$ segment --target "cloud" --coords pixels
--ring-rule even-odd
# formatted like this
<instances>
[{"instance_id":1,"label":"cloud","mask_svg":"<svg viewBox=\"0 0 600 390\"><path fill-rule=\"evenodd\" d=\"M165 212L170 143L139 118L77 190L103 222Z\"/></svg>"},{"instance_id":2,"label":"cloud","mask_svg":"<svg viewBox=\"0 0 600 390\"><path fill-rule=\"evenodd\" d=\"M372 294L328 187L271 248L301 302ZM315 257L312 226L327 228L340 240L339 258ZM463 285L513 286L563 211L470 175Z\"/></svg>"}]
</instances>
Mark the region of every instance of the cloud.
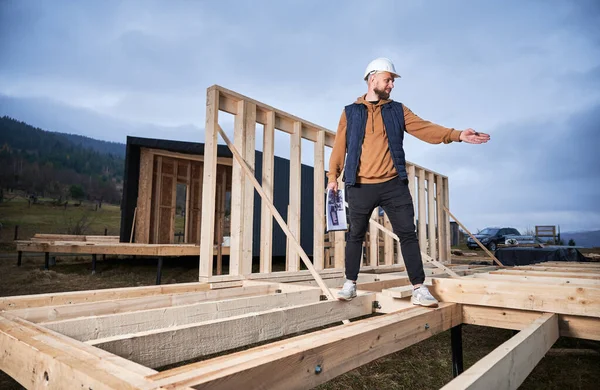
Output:
<instances>
[{"instance_id":1,"label":"cloud","mask_svg":"<svg viewBox=\"0 0 600 390\"><path fill-rule=\"evenodd\" d=\"M366 90L361 77L367 63L376 56L392 57L401 76L392 95L425 119L459 129L470 127L493 134L489 145L429 145L410 138L406 141L407 159L450 177L452 207L463 223L480 227L496 224L533 225L546 214L548 220L578 228L599 228L598 177L593 167L598 167L596 126L600 104L600 7L596 1L511 1L496 3L470 0L417 2L364 1L259 1L225 0L217 2L107 1L5 1L0 5L0 93L13 100L10 107L21 101L21 120L47 123L50 130L72 129L110 140L122 139L125 132L158 137L199 140L194 133L204 127L205 89L215 83L335 131L342 108ZM285 157L287 139L282 135L276 150ZM303 145L303 162L310 162L313 151ZM224 115L223 128L231 128L232 119Z\"/></svg>"}]
</instances>

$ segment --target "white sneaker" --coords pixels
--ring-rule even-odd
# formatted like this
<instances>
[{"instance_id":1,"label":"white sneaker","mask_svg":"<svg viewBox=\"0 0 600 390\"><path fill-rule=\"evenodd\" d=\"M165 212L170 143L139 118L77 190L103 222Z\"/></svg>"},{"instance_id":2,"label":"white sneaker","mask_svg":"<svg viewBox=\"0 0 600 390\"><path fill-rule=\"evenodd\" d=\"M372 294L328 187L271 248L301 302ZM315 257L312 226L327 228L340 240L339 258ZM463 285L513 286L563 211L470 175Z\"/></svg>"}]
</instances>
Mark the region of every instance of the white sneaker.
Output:
<instances>
[{"instance_id":1,"label":"white sneaker","mask_svg":"<svg viewBox=\"0 0 600 390\"><path fill-rule=\"evenodd\" d=\"M353 299L353 298L357 296L356 291L356 285L353 281L347 280L346 281L343 286L343 287L337 294L338 299L341 300L349 301Z\"/></svg>"},{"instance_id":2,"label":"white sneaker","mask_svg":"<svg viewBox=\"0 0 600 390\"><path fill-rule=\"evenodd\" d=\"M411 301L413 305L419 305L427 307L437 307L438 303L437 299L432 296L428 289L425 285L421 285L420 287L413 290Z\"/></svg>"}]
</instances>

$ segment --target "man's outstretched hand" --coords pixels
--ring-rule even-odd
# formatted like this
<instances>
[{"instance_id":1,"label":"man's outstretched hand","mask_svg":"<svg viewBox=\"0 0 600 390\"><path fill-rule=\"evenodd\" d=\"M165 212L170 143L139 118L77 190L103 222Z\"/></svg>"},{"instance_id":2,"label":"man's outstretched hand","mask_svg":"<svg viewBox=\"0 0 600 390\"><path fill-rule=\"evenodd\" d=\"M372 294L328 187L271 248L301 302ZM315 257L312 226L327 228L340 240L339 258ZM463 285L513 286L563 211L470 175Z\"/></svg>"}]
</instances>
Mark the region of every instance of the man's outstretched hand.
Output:
<instances>
[{"instance_id":1,"label":"man's outstretched hand","mask_svg":"<svg viewBox=\"0 0 600 390\"><path fill-rule=\"evenodd\" d=\"M461 132L460 136L460 140L467 143L474 144L480 144L485 143L490 140L490 135L485 133L480 133L470 128Z\"/></svg>"}]
</instances>

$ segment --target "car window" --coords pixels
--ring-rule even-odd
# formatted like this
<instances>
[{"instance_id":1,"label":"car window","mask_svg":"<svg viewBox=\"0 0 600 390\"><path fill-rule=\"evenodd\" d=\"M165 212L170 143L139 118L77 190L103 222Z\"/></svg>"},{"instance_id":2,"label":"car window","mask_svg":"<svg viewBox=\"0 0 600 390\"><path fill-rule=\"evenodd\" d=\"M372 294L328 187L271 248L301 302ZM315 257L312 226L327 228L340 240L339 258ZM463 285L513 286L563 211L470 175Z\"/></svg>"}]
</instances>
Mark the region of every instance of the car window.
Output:
<instances>
[{"instance_id":1,"label":"car window","mask_svg":"<svg viewBox=\"0 0 600 390\"><path fill-rule=\"evenodd\" d=\"M479 232L479 234L484 235L488 235L492 236L496 234L497 233L499 229L491 228L486 228Z\"/></svg>"},{"instance_id":2,"label":"car window","mask_svg":"<svg viewBox=\"0 0 600 390\"><path fill-rule=\"evenodd\" d=\"M521 235L519 231L516 229L513 228L509 229L510 231L509 235L510 234L517 235Z\"/></svg>"}]
</instances>

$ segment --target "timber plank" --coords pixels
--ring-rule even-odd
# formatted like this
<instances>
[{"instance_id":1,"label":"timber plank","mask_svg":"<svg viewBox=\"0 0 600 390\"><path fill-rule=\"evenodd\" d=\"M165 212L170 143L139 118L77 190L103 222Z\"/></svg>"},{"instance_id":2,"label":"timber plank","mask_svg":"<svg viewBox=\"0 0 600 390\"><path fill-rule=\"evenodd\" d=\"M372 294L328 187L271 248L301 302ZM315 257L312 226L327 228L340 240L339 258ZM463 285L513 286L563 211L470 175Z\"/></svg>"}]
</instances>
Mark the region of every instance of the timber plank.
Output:
<instances>
[{"instance_id":1,"label":"timber plank","mask_svg":"<svg viewBox=\"0 0 600 390\"><path fill-rule=\"evenodd\" d=\"M0 369L28 388L39 388L62 389L72 388L97 389L154 389L157 385L144 377L157 372L150 369L73 340L18 318L9 319L0 315L0 344L4 350L0 357Z\"/></svg>"},{"instance_id":2,"label":"timber plank","mask_svg":"<svg viewBox=\"0 0 600 390\"><path fill-rule=\"evenodd\" d=\"M491 271L490 274L507 275L535 276L551 277L566 278L574 278L589 279L600 280L600 275L593 275L581 273L573 272L557 272L543 271L527 270L505 269L495 271Z\"/></svg>"},{"instance_id":3,"label":"timber plank","mask_svg":"<svg viewBox=\"0 0 600 390\"><path fill-rule=\"evenodd\" d=\"M559 337L558 324L558 315L550 313L542 315L521 332L504 343L489 354L480 360L441 389L445 390L472 389L517 389Z\"/></svg>"},{"instance_id":4,"label":"timber plank","mask_svg":"<svg viewBox=\"0 0 600 390\"><path fill-rule=\"evenodd\" d=\"M15 315L33 322L50 321L73 318L84 316L109 314L163 307L167 307L180 304L187 304L201 301L214 300L238 296L266 294L270 290L266 286L249 286L245 287L214 290L207 289L189 292L166 294L148 294L130 298L110 297L110 295L103 296L102 299L82 299L80 304L74 299L65 304L63 299L56 299L57 305L31 307L10 312Z\"/></svg>"},{"instance_id":5,"label":"timber plank","mask_svg":"<svg viewBox=\"0 0 600 390\"><path fill-rule=\"evenodd\" d=\"M531 324L541 314L538 312L514 309L500 308L470 305L462 305L463 319L463 323L467 324L505 329L522 330ZM579 316L575 316L560 314L558 322L559 326L560 336L600 341L600 318Z\"/></svg>"},{"instance_id":6,"label":"timber plank","mask_svg":"<svg viewBox=\"0 0 600 390\"><path fill-rule=\"evenodd\" d=\"M391 353L398 351L461 323L461 313L458 305L443 303L436 310L417 307L397 313L388 314L324 330L217 358L162 372L149 377L166 389L174 389L183 386L193 386L198 389L225 389L240 388L267 389L304 389L314 387L348 371ZM318 373L314 372L317 365L322 370Z\"/></svg>"},{"instance_id":7,"label":"timber plank","mask_svg":"<svg viewBox=\"0 0 600 390\"><path fill-rule=\"evenodd\" d=\"M89 341L90 344L149 367L158 367L267 340L292 334L349 318L353 318L372 313L373 293L355 297L351 302L327 301L270 310L199 323L177 326L164 329Z\"/></svg>"},{"instance_id":8,"label":"timber plank","mask_svg":"<svg viewBox=\"0 0 600 390\"><path fill-rule=\"evenodd\" d=\"M433 278L433 284L429 289L434 296L444 302L449 302L520 309L596 317L600 317L600 288L586 286L567 286L549 285L533 288L529 284L476 279L470 278L455 279Z\"/></svg>"},{"instance_id":9,"label":"timber plank","mask_svg":"<svg viewBox=\"0 0 600 390\"><path fill-rule=\"evenodd\" d=\"M473 277L479 279L485 279L509 281L515 281L533 283L535 283L565 285L586 285L600 287L600 279L567 278L535 276L526 276L502 274L484 273L473 274Z\"/></svg>"},{"instance_id":10,"label":"timber plank","mask_svg":"<svg viewBox=\"0 0 600 390\"><path fill-rule=\"evenodd\" d=\"M165 328L236 316L249 313L271 309L318 302L321 292L317 289L283 293L227 299L189 304L155 309L71 319L44 323L45 327L80 341L85 341L121 335Z\"/></svg>"}]
</instances>

